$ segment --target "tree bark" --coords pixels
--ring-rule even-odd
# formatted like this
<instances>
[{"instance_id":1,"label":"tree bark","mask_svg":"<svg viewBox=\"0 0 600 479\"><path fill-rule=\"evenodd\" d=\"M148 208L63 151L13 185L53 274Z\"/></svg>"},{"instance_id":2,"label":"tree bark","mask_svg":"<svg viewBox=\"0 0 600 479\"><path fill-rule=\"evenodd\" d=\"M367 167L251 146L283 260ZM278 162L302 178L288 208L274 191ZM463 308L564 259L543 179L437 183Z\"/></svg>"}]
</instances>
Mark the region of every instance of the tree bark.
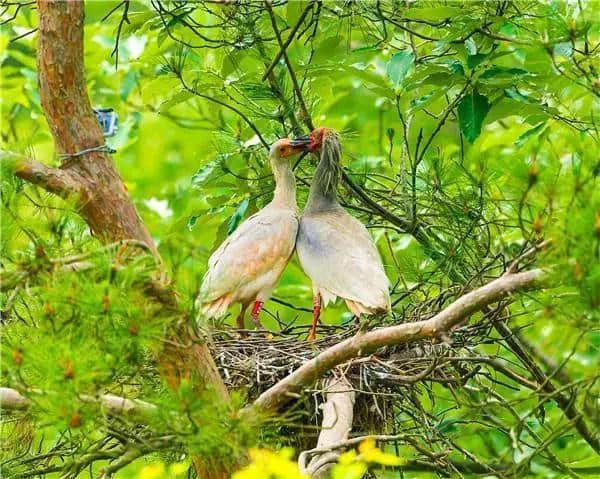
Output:
<instances>
[{"instance_id":1,"label":"tree bark","mask_svg":"<svg viewBox=\"0 0 600 479\"><path fill-rule=\"evenodd\" d=\"M87 92L83 54L84 1L54 1L40 0L38 4L39 16L38 71L41 104L59 154L74 154L86 149L103 146L105 142L101 128L93 112ZM90 227L91 231L103 241L116 241L124 239L137 239L145 242L152 249L156 251L154 243L146 227L140 218L117 171L109 153L97 151L64 160L56 177L62 176L70 188L62 192L79 194L78 206L81 214ZM30 180L30 164L20 167L19 175Z\"/></svg>"},{"instance_id":2,"label":"tree bark","mask_svg":"<svg viewBox=\"0 0 600 479\"><path fill-rule=\"evenodd\" d=\"M38 0L39 21L38 72L41 103L58 151L63 159L60 168L53 168L30 159L17 161L16 174L22 178L62 197L76 197L79 212L97 238L106 243L132 239L142 241L159 258L155 244L132 201L109 153L104 151L94 151L76 156L69 156L91 148L102 147L105 142L102 131L90 104L85 78L83 33L84 17L84 1ZM229 395L207 346L190 341L190 333L185 326L177 330L178 341L186 347L168 346L160 359L161 369L171 387L177 387L181 378L195 378L196 390L212 389L220 400L229 401ZM195 460L199 477L228 478L228 471L205 467L200 461ZM160 297L150 288L149 293L164 303L174 307L176 301L173 289L163 287ZM161 294L168 290L167 296Z\"/></svg>"}]
</instances>

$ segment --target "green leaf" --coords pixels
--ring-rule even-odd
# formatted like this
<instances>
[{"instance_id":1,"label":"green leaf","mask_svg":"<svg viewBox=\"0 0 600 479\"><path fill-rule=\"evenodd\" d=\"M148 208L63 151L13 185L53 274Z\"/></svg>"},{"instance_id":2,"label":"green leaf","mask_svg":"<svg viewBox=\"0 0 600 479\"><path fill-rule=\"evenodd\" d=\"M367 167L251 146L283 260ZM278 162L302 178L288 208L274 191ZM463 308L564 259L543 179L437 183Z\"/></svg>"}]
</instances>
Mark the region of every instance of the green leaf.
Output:
<instances>
[{"instance_id":1,"label":"green leaf","mask_svg":"<svg viewBox=\"0 0 600 479\"><path fill-rule=\"evenodd\" d=\"M467 58L467 66L471 69L473 69L486 59L488 56L488 54L476 53L478 54L470 55Z\"/></svg>"},{"instance_id":2,"label":"green leaf","mask_svg":"<svg viewBox=\"0 0 600 479\"><path fill-rule=\"evenodd\" d=\"M228 226L227 233L229 235L235 231L243 219L249 205L249 199L245 198L238 206L228 222Z\"/></svg>"},{"instance_id":3,"label":"green leaf","mask_svg":"<svg viewBox=\"0 0 600 479\"><path fill-rule=\"evenodd\" d=\"M452 61L449 65L450 68L453 73L458 74L464 76L465 74L464 68L460 62L456 61Z\"/></svg>"},{"instance_id":4,"label":"green leaf","mask_svg":"<svg viewBox=\"0 0 600 479\"><path fill-rule=\"evenodd\" d=\"M181 91L176 93L169 99L164 102L160 104L159 110L161 113L165 113L173 107L180 103L184 102L195 95L187 91Z\"/></svg>"},{"instance_id":5,"label":"green leaf","mask_svg":"<svg viewBox=\"0 0 600 479\"><path fill-rule=\"evenodd\" d=\"M538 104L539 102L531 97L518 91L516 88L509 88L504 90L504 92L507 97L517 101L533 104Z\"/></svg>"},{"instance_id":6,"label":"green leaf","mask_svg":"<svg viewBox=\"0 0 600 479\"><path fill-rule=\"evenodd\" d=\"M546 123L544 122L543 122L538 125L530 129L521 135L519 137L514 144L518 147L520 147L524 145L529 138L535 135L538 135L544 128Z\"/></svg>"},{"instance_id":7,"label":"green leaf","mask_svg":"<svg viewBox=\"0 0 600 479\"><path fill-rule=\"evenodd\" d=\"M188 220L187 224L188 230L190 230L191 231L195 225L199 217L198 215L192 215Z\"/></svg>"},{"instance_id":8,"label":"green leaf","mask_svg":"<svg viewBox=\"0 0 600 479\"><path fill-rule=\"evenodd\" d=\"M528 71L518 68L508 68L498 67L494 66L484 71L479 78L482 79L489 79L497 77L503 77L522 76L530 74Z\"/></svg>"},{"instance_id":9,"label":"green leaf","mask_svg":"<svg viewBox=\"0 0 600 479\"><path fill-rule=\"evenodd\" d=\"M211 180L222 174L222 170L220 166L223 160L222 155L219 155L216 159L210 162L204 166L193 175L191 179L191 182L194 187L201 187Z\"/></svg>"},{"instance_id":10,"label":"green leaf","mask_svg":"<svg viewBox=\"0 0 600 479\"><path fill-rule=\"evenodd\" d=\"M464 43L465 46L469 54L469 55L473 55L477 54L477 46L473 38L474 37L469 37Z\"/></svg>"},{"instance_id":11,"label":"green leaf","mask_svg":"<svg viewBox=\"0 0 600 479\"><path fill-rule=\"evenodd\" d=\"M487 98L474 90L465 96L458 105L459 123L461 132L470 143L474 142L480 134L484 119L490 109L490 104Z\"/></svg>"},{"instance_id":12,"label":"green leaf","mask_svg":"<svg viewBox=\"0 0 600 479\"><path fill-rule=\"evenodd\" d=\"M225 210L225 206L220 206L204 210L200 210L197 214L193 215L188 219L187 226L190 231L198 224L206 223L210 220L218 216Z\"/></svg>"},{"instance_id":13,"label":"green leaf","mask_svg":"<svg viewBox=\"0 0 600 479\"><path fill-rule=\"evenodd\" d=\"M420 108L430 103L444 94L444 89L437 89L433 91L417 99L417 98L411 100L410 105L411 110L415 110Z\"/></svg>"},{"instance_id":14,"label":"green leaf","mask_svg":"<svg viewBox=\"0 0 600 479\"><path fill-rule=\"evenodd\" d=\"M290 0L287 5L286 18L288 25L293 26L296 24L303 10L304 6L302 1L298 0Z\"/></svg>"},{"instance_id":15,"label":"green leaf","mask_svg":"<svg viewBox=\"0 0 600 479\"><path fill-rule=\"evenodd\" d=\"M413 66L414 62L414 53L402 50L393 55L387 66L387 73L395 89L398 89L400 85Z\"/></svg>"},{"instance_id":16,"label":"green leaf","mask_svg":"<svg viewBox=\"0 0 600 479\"><path fill-rule=\"evenodd\" d=\"M156 14L153 10L151 11L143 12L129 13L128 16L129 22L124 24L122 33L126 34L130 34L135 31L141 28L147 22L152 21L156 19Z\"/></svg>"},{"instance_id":17,"label":"green leaf","mask_svg":"<svg viewBox=\"0 0 600 479\"><path fill-rule=\"evenodd\" d=\"M454 19L457 17L465 14L465 9L457 7L439 5L429 8L411 8L402 14L407 18L422 20L437 21L453 18ZM422 4L415 3L416 7L417 6Z\"/></svg>"},{"instance_id":18,"label":"green leaf","mask_svg":"<svg viewBox=\"0 0 600 479\"><path fill-rule=\"evenodd\" d=\"M138 73L132 70L127 73L124 78L121 85L120 94L121 101L125 101L136 86L138 79Z\"/></svg>"},{"instance_id":19,"label":"green leaf","mask_svg":"<svg viewBox=\"0 0 600 479\"><path fill-rule=\"evenodd\" d=\"M312 64L318 65L323 63L327 63L335 60L336 54L341 53L341 48L340 44L342 39L342 37L338 35L334 35L326 38L319 44L313 57Z\"/></svg>"}]
</instances>

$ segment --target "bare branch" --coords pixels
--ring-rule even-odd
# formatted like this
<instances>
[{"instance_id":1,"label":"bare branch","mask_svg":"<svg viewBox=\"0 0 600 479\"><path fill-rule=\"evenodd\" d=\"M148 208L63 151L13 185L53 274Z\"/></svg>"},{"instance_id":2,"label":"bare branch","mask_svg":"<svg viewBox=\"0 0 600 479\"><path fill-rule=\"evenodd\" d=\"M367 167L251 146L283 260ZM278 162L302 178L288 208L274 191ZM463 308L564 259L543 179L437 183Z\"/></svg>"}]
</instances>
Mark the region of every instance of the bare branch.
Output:
<instances>
[{"instance_id":1,"label":"bare branch","mask_svg":"<svg viewBox=\"0 0 600 479\"><path fill-rule=\"evenodd\" d=\"M303 11L298 19L297 23L292 29L286 41L282 45L280 50L275 57L272 62L268 67L262 78L262 81L265 81L269 76L273 70L294 38L298 30L302 24L305 18L308 13L313 7L313 3L311 1Z\"/></svg>"},{"instance_id":2,"label":"bare branch","mask_svg":"<svg viewBox=\"0 0 600 479\"><path fill-rule=\"evenodd\" d=\"M25 158L17 162L15 172L17 176L31 183L39 186L50 192L58 195L64 197L81 192L83 188L82 182L78 179L69 171L56 168L50 167L30 158Z\"/></svg>"},{"instance_id":3,"label":"bare branch","mask_svg":"<svg viewBox=\"0 0 600 479\"><path fill-rule=\"evenodd\" d=\"M157 409L155 405L142 401L129 399L110 394L105 394L97 397L86 395L81 396L80 399L85 402L97 402L110 413L144 413L153 412ZM29 399L21 394L15 389L0 387L0 409L5 410L26 409L30 403Z\"/></svg>"},{"instance_id":4,"label":"bare branch","mask_svg":"<svg viewBox=\"0 0 600 479\"><path fill-rule=\"evenodd\" d=\"M260 395L251 407L260 410L275 410L297 395L304 387L309 385L335 367L353 358L364 356L382 347L437 337L479 310L508 296L515 292L529 290L541 287L542 281L546 274L542 269L535 269L527 272L505 275L461 297L429 320L421 321L383 328L357 335L325 350L281 381Z\"/></svg>"},{"instance_id":5,"label":"bare branch","mask_svg":"<svg viewBox=\"0 0 600 479\"><path fill-rule=\"evenodd\" d=\"M0 409L4 410L19 409L25 409L29 406L29 401L17 391L13 389L1 387L0 390Z\"/></svg>"},{"instance_id":6,"label":"bare branch","mask_svg":"<svg viewBox=\"0 0 600 479\"><path fill-rule=\"evenodd\" d=\"M302 452L299 456L298 463L301 470L316 478L326 477L331 464L337 461L339 454L336 445L347 441L353 423L354 413L355 393L352 386L345 377L327 379L325 386L326 401L323 407L323 413L322 428L317 443L316 449ZM306 461L310 455L314 456L306 466Z\"/></svg>"}]
</instances>

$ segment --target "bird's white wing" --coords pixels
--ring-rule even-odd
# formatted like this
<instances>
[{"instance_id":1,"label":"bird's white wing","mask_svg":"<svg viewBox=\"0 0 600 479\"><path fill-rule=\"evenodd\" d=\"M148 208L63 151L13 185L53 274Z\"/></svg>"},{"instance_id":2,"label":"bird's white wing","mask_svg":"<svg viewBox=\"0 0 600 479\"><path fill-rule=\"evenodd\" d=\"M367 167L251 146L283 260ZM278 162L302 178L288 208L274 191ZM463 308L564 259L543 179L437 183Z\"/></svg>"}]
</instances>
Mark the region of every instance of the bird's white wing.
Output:
<instances>
[{"instance_id":1,"label":"bird's white wing","mask_svg":"<svg viewBox=\"0 0 600 479\"><path fill-rule=\"evenodd\" d=\"M385 310L389 309L389 281L385 273L380 256L364 225L341 209L336 211L312 213L301 218L297 244L297 252L301 265L314 284L337 296L361 303L370 308Z\"/></svg>"},{"instance_id":2,"label":"bird's white wing","mask_svg":"<svg viewBox=\"0 0 600 479\"><path fill-rule=\"evenodd\" d=\"M298 220L294 212L285 210L274 210L266 208L247 219L226 239L210 257L207 271L204 277L200 291L200 299L202 303L213 301L227 294L234 293L242 285L248 284L259 276L269 271L283 261L287 263L293 251L298 229Z\"/></svg>"}]
</instances>

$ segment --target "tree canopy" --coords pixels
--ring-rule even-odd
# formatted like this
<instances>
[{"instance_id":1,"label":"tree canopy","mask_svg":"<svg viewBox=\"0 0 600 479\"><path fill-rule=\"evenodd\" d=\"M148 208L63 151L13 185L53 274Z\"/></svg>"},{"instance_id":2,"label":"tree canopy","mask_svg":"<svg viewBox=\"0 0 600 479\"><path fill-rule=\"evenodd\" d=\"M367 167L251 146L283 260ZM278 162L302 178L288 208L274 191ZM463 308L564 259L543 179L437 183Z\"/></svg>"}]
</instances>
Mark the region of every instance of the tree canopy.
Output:
<instances>
[{"instance_id":1,"label":"tree canopy","mask_svg":"<svg viewBox=\"0 0 600 479\"><path fill-rule=\"evenodd\" d=\"M46 51L46 69L61 64L60 52L39 45L42 2L2 2L2 104L1 331L2 477L85 477L150 478L194 476L200 460L216 470L238 471L234 477L302 477L295 464L300 452L315 449L323 415L328 377L345 375L354 394L350 438L370 436L340 448L331 477L590 477L600 474L599 401L600 222L599 37L598 4L592 1L284 1L86 1L83 31L85 82L93 108L112 108L119 115L118 131L105 139L125 189L111 178L122 199L130 197L152 239L122 234L104 235L85 208L107 177L90 175L86 192L56 188L39 170L24 173L30 159L65 172L82 159L66 153L57 138L88 134L55 128L44 95L61 100L61 91L43 91L39 60ZM311 287L295 256L287 267L261 319L270 333L234 330L236 310L218 322L199 318L194 303L210 254L239 224L270 201L274 185L267 158L270 143L280 138L298 136L322 125L340 131L344 165L338 193L344 207L366 225L380 252L391 284L392 315L356 323L341 301L323 310L319 340L305 342L311 318ZM173 380L173 356L164 356L165 347L187 356L195 343L207 348L231 397L197 379L196 369ZM310 371L283 396L277 388L317 356L348 344L348 357L317 373ZM307 154L295 166L300 212L305 204L316 158ZM452 308L461 308L440 330L406 336L411 323L442 318ZM403 327L372 350L351 340ZM80 115L65 93L62 114Z\"/></svg>"}]
</instances>

